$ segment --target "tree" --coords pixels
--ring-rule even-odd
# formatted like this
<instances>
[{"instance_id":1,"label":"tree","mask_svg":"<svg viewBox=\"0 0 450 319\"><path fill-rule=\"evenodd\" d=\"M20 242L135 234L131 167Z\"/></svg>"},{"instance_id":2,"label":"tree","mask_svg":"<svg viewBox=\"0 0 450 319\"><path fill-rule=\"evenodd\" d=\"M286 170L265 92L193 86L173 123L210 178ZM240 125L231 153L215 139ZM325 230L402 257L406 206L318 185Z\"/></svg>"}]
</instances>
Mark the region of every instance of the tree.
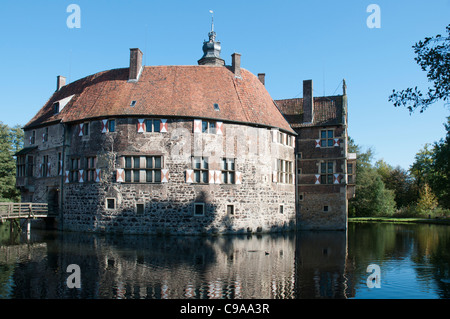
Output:
<instances>
[{"instance_id":1,"label":"tree","mask_svg":"<svg viewBox=\"0 0 450 319\"><path fill-rule=\"evenodd\" d=\"M372 165L373 151L369 148L363 152L361 147L355 143L353 139L349 137L349 143L348 148L349 152L357 153L356 174L356 182L355 197L349 201L349 215L363 217L372 216L388 216L394 213L396 204L394 198L395 196L394 191L386 189L381 176Z\"/></svg>"},{"instance_id":2,"label":"tree","mask_svg":"<svg viewBox=\"0 0 450 319\"><path fill-rule=\"evenodd\" d=\"M378 173L381 177L384 184L387 189L394 191L395 199L394 197L397 207L398 208L405 207L411 204L415 201L417 194L416 188L414 182L414 180L407 171L399 166L393 167L381 159L375 163L375 167Z\"/></svg>"},{"instance_id":3,"label":"tree","mask_svg":"<svg viewBox=\"0 0 450 319\"><path fill-rule=\"evenodd\" d=\"M438 201L436 197L433 193L431 189L428 185L426 183L422 189L421 188L419 198L417 202L417 210L422 214L427 213L435 209L438 205Z\"/></svg>"},{"instance_id":4,"label":"tree","mask_svg":"<svg viewBox=\"0 0 450 319\"><path fill-rule=\"evenodd\" d=\"M445 126L447 133L445 138L434 144L434 148L433 161L432 168L434 172L432 180L432 185L433 190L438 197L439 201L442 206L446 208L450 208L450 140L450 116L448 116Z\"/></svg>"},{"instance_id":5,"label":"tree","mask_svg":"<svg viewBox=\"0 0 450 319\"><path fill-rule=\"evenodd\" d=\"M428 106L439 100L443 100L447 105L450 98L450 24L445 28L449 36L444 37L438 34L434 37L426 37L424 41L420 41L413 46L414 51L416 55L415 60L420 66L422 70L427 72L427 77L429 81L433 83L433 87L429 88L425 96L417 87L413 88L408 88L399 92L394 89L392 94L389 97L389 101L394 103L394 107L402 106L407 107L410 113L417 109L422 113Z\"/></svg>"},{"instance_id":6,"label":"tree","mask_svg":"<svg viewBox=\"0 0 450 319\"><path fill-rule=\"evenodd\" d=\"M20 193L15 187L16 164L13 155L23 144L23 131L21 134L18 126L12 129L7 125L0 122L0 201L18 201L20 198Z\"/></svg>"}]
</instances>

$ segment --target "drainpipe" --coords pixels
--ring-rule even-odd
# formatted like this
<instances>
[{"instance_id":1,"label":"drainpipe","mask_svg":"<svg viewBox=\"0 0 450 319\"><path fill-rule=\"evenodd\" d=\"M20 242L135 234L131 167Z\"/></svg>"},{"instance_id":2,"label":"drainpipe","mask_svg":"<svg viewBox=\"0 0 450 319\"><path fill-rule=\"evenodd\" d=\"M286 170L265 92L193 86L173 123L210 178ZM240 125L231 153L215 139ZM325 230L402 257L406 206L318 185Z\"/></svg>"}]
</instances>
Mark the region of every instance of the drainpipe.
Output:
<instances>
[{"instance_id":1,"label":"drainpipe","mask_svg":"<svg viewBox=\"0 0 450 319\"><path fill-rule=\"evenodd\" d=\"M64 208L64 186L65 166L65 157L66 137L66 125L65 123L61 123L63 127L63 135L62 152L61 161L62 161L61 165L62 175L61 173L60 196L60 203L59 214L61 226L61 229L64 229L63 206Z\"/></svg>"}]
</instances>

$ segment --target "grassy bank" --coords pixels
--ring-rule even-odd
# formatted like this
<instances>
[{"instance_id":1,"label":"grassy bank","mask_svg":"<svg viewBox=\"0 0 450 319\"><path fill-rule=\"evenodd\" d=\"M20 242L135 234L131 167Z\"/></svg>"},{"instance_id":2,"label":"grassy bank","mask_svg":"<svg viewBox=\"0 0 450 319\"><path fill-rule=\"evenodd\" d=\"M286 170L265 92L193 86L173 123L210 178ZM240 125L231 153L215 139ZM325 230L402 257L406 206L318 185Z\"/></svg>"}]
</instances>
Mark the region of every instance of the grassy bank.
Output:
<instances>
[{"instance_id":1,"label":"grassy bank","mask_svg":"<svg viewBox=\"0 0 450 319\"><path fill-rule=\"evenodd\" d=\"M348 219L349 222L360 223L374 222L393 223L418 223L435 224L450 225L450 219L423 218L402 218L382 217L352 217Z\"/></svg>"}]
</instances>

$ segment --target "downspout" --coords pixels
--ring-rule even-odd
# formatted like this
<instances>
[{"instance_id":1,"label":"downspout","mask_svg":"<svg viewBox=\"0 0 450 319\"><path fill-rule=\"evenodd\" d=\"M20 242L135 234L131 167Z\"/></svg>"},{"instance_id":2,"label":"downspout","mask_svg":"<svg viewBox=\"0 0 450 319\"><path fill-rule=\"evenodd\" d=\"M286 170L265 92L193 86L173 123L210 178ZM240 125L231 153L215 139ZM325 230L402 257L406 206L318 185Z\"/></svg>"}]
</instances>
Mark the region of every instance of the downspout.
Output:
<instances>
[{"instance_id":1,"label":"downspout","mask_svg":"<svg viewBox=\"0 0 450 319\"><path fill-rule=\"evenodd\" d=\"M60 221L61 229L64 229L63 206L64 208L64 191L65 163L65 157L66 137L66 125L65 123L61 123L63 127L63 136L62 151L61 162L62 160L61 167L62 172L61 177L61 183L60 190L61 188L60 197L60 210L59 208Z\"/></svg>"}]
</instances>

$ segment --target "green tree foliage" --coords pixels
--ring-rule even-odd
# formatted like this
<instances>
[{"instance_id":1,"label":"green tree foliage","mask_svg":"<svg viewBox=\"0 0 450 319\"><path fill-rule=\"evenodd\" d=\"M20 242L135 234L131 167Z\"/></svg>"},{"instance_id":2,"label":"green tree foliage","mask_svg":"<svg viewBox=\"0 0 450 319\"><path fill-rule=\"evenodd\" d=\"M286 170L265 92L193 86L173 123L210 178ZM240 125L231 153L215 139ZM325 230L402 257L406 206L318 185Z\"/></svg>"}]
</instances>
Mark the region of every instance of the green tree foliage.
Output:
<instances>
[{"instance_id":1,"label":"green tree foliage","mask_svg":"<svg viewBox=\"0 0 450 319\"><path fill-rule=\"evenodd\" d=\"M450 208L450 139L450 117L448 117L445 126L447 133L445 138L434 144L434 149L432 169L433 169L432 180L432 187L433 191L437 196L441 205L446 208Z\"/></svg>"},{"instance_id":2,"label":"green tree foliage","mask_svg":"<svg viewBox=\"0 0 450 319\"><path fill-rule=\"evenodd\" d=\"M391 216L395 211L396 204L394 200L395 196L395 192L386 188L381 175L380 175L375 167L371 164L373 156L373 152L370 148L365 151L363 151L361 147L355 143L353 139L349 138L349 152L353 152L357 154L356 173L356 184L355 197L349 201L349 215L357 217L382 216Z\"/></svg>"},{"instance_id":3,"label":"green tree foliage","mask_svg":"<svg viewBox=\"0 0 450 319\"><path fill-rule=\"evenodd\" d=\"M23 132L19 126L12 128L0 122L0 201L18 201L20 198L20 193L15 187L16 164L13 156L15 152L22 148L23 144Z\"/></svg>"},{"instance_id":4,"label":"green tree foliage","mask_svg":"<svg viewBox=\"0 0 450 319\"><path fill-rule=\"evenodd\" d=\"M433 193L431 189L428 185L429 184L425 184L423 188L420 190L419 194L419 198L417 202L417 209L420 214L423 214L431 211L435 209L438 205L438 201L436 197Z\"/></svg>"},{"instance_id":5,"label":"green tree foliage","mask_svg":"<svg viewBox=\"0 0 450 319\"><path fill-rule=\"evenodd\" d=\"M375 163L375 167L378 173L381 177L387 189L394 191L396 206L397 209L408 206L414 203L417 196L417 188L414 182L414 178L412 178L408 171L398 166L394 168L382 159Z\"/></svg>"},{"instance_id":6,"label":"green tree foliage","mask_svg":"<svg viewBox=\"0 0 450 319\"><path fill-rule=\"evenodd\" d=\"M422 113L428 106L441 99L448 104L450 99L450 24L446 28L447 36L436 35L435 37L426 37L424 41L420 41L413 46L414 51L416 55L415 60L419 65L423 71L426 71L428 80L433 83L433 87L429 88L425 96L417 87L413 88L408 88L404 90L400 91L393 90L393 93L389 97L389 101L394 103L394 107L402 106L407 107L410 113L417 109Z\"/></svg>"}]
</instances>

